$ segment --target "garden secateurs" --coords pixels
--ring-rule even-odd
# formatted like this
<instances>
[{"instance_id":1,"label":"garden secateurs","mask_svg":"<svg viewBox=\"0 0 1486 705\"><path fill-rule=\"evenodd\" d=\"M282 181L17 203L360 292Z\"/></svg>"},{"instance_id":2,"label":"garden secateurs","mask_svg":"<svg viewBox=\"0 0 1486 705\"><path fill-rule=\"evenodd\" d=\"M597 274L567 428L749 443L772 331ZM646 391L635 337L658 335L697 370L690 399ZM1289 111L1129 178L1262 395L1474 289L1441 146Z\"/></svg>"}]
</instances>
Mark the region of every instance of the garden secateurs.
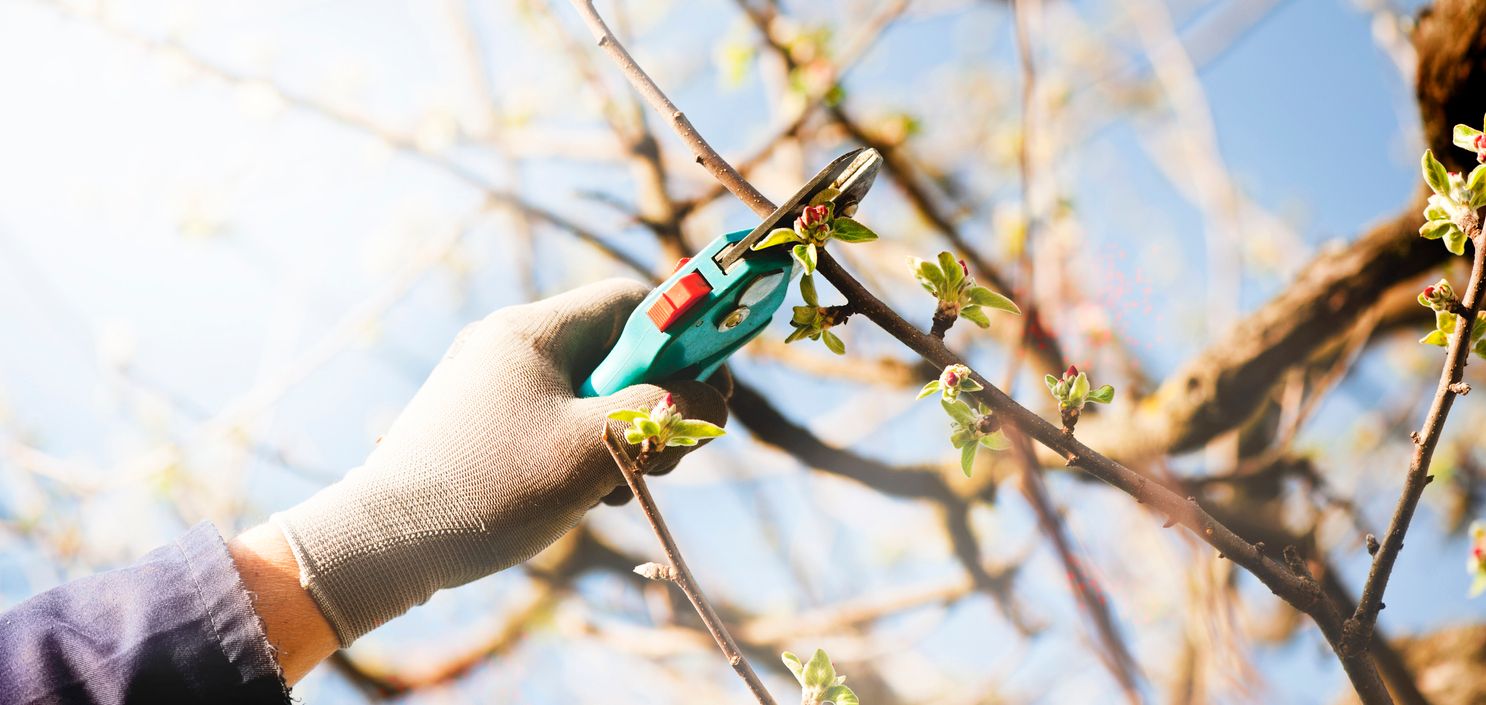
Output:
<instances>
[{"instance_id":1,"label":"garden secateurs","mask_svg":"<svg viewBox=\"0 0 1486 705\"><path fill-rule=\"evenodd\" d=\"M616 344L580 388L582 396L607 396L630 385L680 379L706 379L731 355L763 330L784 300L796 267L789 247L752 248L777 228L788 228L808 204L831 202L836 214L851 215L873 183L883 159L874 149L858 149L836 158L753 230L732 232L716 238L693 257L681 259L669 277L646 296L628 319Z\"/></svg>"}]
</instances>

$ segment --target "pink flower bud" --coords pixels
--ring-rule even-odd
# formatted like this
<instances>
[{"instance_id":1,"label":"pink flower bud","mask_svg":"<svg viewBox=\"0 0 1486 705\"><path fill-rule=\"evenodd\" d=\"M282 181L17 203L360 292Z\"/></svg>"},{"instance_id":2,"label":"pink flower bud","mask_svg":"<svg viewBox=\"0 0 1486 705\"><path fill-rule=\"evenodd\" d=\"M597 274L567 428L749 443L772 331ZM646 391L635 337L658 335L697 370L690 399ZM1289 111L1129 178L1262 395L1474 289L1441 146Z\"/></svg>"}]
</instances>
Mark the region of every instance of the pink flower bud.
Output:
<instances>
[{"instance_id":1,"label":"pink flower bud","mask_svg":"<svg viewBox=\"0 0 1486 705\"><path fill-rule=\"evenodd\" d=\"M797 220L797 226L802 230L809 230L818 228L825 224L830 212L830 207L824 204L807 206L803 211L801 216Z\"/></svg>"},{"instance_id":2,"label":"pink flower bud","mask_svg":"<svg viewBox=\"0 0 1486 705\"><path fill-rule=\"evenodd\" d=\"M1074 365L1070 365L1065 373L1064 378L1069 379L1075 378L1079 373L1078 368Z\"/></svg>"},{"instance_id":3,"label":"pink flower bud","mask_svg":"<svg viewBox=\"0 0 1486 705\"><path fill-rule=\"evenodd\" d=\"M959 259L958 262L962 270L962 273L967 276L969 275L968 267L964 259Z\"/></svg>"},{"instance_id":4,"label":"pink flower bud","mask_svg":"<svg viewBox=\"0 0 1486 705\"><path fill-rule=\"evenodd\" d=\"M1435 291L1435 286L1428 286L1423 292L1424 297L1427 299L1433 299Z\"/></svg>"},{"instance_id":5,"label":"pink flower bud","mask_svg":"<svg viewBox=\"0 0 1486 705\"><path fill-rule=\"evenodd\" d=\"M657 403L652 413L655 415L670 413L675 410L672 393L666 392Z\"/></svg>"},{"instance_id":6,"label":"pink flower bud","mask_svg":"<svg viewBox=\"0 0 1486 705\"><path fill-rule=\"evenodd\" d=\"M960 377L956 372L951 370L946 372L943 382L949 386L957 386L960 382Z\"/></svg>"}]
</instances>

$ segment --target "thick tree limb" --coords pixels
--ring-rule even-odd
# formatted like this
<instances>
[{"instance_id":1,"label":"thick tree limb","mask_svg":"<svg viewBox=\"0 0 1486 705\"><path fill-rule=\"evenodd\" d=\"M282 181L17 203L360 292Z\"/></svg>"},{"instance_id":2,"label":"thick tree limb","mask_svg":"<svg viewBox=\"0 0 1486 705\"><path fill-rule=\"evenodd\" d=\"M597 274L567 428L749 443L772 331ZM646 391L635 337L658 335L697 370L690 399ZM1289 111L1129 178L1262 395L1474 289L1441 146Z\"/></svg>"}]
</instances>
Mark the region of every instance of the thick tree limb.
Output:
<instances>
[{"instance_id":1,"label":"thick tree limb","mask_svg":"<svg viewBox=\"0 0 1486 705\"><path fill-rule=\"evenodd\" d=\"M1287 289L1239 323L1234 330L1184 366L1127 415L1108 414L1080 427L1080 435L1112 456L1125 462L1196 449L1247 420L1261 405L1285 372L1340 336L1389 288L1440 265L1449 256L1442 246L1418 237L1425 194L1422 190L1401 210L1354 241L1319 253ZM1441 0L1422 15L1413 38L1419 61L1415 89L1426 141L1448 168L1469 170L1474 164L1467 153L1451 146L1453 124L1478 124L1486 109L1486 12L1469 0Z\"/></svg>"}]
</instances>

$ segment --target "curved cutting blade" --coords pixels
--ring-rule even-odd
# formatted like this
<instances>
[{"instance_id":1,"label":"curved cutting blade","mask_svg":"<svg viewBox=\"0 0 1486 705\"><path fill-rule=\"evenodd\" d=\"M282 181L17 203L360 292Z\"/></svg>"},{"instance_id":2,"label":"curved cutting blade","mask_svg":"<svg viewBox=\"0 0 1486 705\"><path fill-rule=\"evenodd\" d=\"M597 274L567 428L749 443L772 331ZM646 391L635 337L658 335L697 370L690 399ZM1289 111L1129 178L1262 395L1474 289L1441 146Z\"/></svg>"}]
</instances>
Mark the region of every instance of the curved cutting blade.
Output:
<instances>
[{"instance_id":1,"label":"curved cutting blade","mask_svg":"<svg viewBox=\"0 0 1486 705\"><path fill-rule=\"evenodd\" d=\"M831 162L744 238L721 252L714 260L724 272L732 264L753 252L752 246L763 239L776 228L791 227L793 220L820 194L834 189L834 195L822 200L834 203L834 213L845 216L853 213L873 183L882 163L882 157L875 149L863 148L846 153Z\"/></svg>"}]
</instances>

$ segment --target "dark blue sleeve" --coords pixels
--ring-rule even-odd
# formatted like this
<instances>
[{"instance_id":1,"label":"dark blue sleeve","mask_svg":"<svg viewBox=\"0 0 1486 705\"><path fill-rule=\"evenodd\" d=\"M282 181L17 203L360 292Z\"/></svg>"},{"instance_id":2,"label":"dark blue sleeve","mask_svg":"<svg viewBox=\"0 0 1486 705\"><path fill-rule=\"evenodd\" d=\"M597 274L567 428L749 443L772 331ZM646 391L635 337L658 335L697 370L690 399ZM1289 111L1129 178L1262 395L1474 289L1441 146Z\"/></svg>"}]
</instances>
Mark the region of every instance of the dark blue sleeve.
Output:
<instances>
[{"instance_id":1,"label":"dark blue sleeve","mask_svg":"<svg viewBox=\"0 0 1486 705\"><path fill-rule=\"evenodd\" d=\"M38 595L0 615L0 704L87 703L288 703L288 692L249 597L223 540L209 523L199 524L174 543L157 549L132 566L73 581Z\"/></svg>"}]
</instances>

